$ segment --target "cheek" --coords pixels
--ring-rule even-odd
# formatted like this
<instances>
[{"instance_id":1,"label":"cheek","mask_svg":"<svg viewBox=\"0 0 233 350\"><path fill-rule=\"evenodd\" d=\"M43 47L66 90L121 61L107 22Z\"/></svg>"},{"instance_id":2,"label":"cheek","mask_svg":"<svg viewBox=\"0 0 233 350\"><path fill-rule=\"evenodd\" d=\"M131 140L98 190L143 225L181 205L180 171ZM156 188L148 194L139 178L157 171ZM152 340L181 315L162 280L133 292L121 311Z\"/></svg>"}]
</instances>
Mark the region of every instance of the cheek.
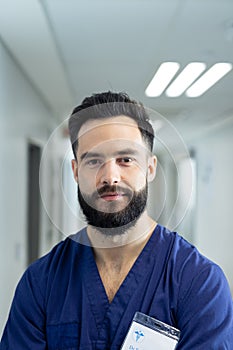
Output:
<instances>
[{"instance_id":1,"label":"cheek","mask_svg":"<svg viewBox=\"0 0 233 350\"><path fill-rule=\"evenodd\" d=\"M141 172L141 176L138 176L137 183L137 190L138 190L142 189L145 185L147 181L147 179L146 174L142 174Z\"/></svg>"},{"instance_id":2,"label":"cheek","mask_svg":"<svg viewBox=\"0 0 233 350\"><path fill-rule=\"evenodd\" d=\"M90 174L87 172L86 171L84 175L82 172L79 172L79 182L78 180L79 187L81 191L88 194L93 193L96 189L96 174Z\"/></svg>"},{"instance_id":3,"label":"cheek","mask_svg":"<svg viewBox=\"0 0 233 350\"><path fill-rule=\"evenodd\" d=\"M147 173L145 170L145 168L137 166L133 169L131 169L125 172L124 176L125 177L121 179L124 181L124 178L131 186L131 187L135 189L135 190L139 190L145 186L147 178Z\"/></svg>"}]
</instances>

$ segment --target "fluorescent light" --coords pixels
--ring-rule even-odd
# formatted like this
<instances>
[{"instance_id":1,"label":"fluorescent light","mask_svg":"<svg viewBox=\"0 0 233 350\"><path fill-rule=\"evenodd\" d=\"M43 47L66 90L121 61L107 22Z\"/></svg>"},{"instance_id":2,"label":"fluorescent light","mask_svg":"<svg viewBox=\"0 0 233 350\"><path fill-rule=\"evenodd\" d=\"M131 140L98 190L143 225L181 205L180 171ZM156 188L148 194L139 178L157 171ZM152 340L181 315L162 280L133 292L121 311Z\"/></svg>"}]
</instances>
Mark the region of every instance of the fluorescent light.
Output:
<instances>
[{"instance_id":1,"label":"fluorescent light","mask_svg":"<svg viewBox=\"0 0 233 350\"><path fill-rule=\"evenodd\" d=\"M183 93L200 75L206 68L206 64L199 62L192 62L188 64L178 76L172 83L165 92L168 97L177 97L183 94Z\"/></svg>"},{"instance_id":2,"label":"fluorescent light","mask_svg":"<svg viewBox=\"0 0 233 350\"><path fill-rule=\"evenodd\" d=\"M186 91L186 95L189 97L196 97L200 96L204 93L219 80L225 75L232 69L232 64L228 63L216 63L204 74Z\"/></svg>"},{"instance_id":3,"label":"fluorescent light","mask_svg":"<svg viewBox=\"0 0 233 350\"><path fill-rule=\"evenodd\" d=\"M160 65L160 66L154 76L147 88L145 92L148 97L157 97L161 95L168 85L179 69L180 65L176 62L165 62Z\"/></svg>"}]
</instances>

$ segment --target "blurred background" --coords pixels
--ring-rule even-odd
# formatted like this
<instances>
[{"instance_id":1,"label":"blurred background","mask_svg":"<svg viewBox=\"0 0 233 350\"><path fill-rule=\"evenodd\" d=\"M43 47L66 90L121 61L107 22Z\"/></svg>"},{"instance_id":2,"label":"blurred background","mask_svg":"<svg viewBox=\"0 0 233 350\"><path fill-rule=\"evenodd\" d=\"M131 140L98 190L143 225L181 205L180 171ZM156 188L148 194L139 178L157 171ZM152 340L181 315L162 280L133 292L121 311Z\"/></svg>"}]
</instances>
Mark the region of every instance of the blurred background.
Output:
<instances>
[{"instance_id":1,"label":"blurred background","mask_svg":"<svg viewBox=\"0 0 233 350\"><path fill-rule=\"evenodd\" d=\"M233 233L231 221L233 190L233 72L229 64L233 64L233 0L40 0L0 0L0 194L0 333L4 326L17 282L28 264L48 251L55 244L75 229L77 222L73 211L78 210L76 200L76 187L71 175L70 162L71 157L66 120L74 106L93 93L109 90L127 92L131 97L144 103L152 111L152 119L156 132L155 153L158 157L159 163L156 180L150 187L150 213L156 220L181 234L198 248L205 255L219 264L225 272L233 294ZM183 74L183 81L188 85L176 93L174 83L192 62L201 63L193 76ZM213 83L209 89L199 94L195 92L195 82L206 74ZM220 63L227 63L226 70L219 79L211 77L210 69ZM157 85L150 84L156 73L159 80ZM169 67L165 62L173 62L173 72ZM159 74L165 66L165 77Z\"/></svg>"}]
</instances>

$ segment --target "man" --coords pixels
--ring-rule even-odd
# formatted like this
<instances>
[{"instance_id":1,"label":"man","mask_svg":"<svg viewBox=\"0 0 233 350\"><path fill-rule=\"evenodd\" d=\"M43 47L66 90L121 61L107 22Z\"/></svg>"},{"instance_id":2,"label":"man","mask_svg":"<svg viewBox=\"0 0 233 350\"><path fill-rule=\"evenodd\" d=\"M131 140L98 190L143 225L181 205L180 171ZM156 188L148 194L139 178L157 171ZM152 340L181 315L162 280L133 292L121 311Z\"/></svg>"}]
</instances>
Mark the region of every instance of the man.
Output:
<instances>
[{"instance_id":1,"label":"man","mask_svg":"<svg viewBox=\"0 0 233 350\"><path fill-rule=\"evenodd\" d=\"M154 179L156 168L156 159L152 154L154 134L147 114L142 105L130 99L127 94L107 92L87 97L81 105L74 109L69 121L69 127L74 156L72 163L73 174L78 186L78 199L88 224L86 228L55 246L51 252L31 265L23 276L17 288L9 317L0 346L1 350L13 350L106 349L117 350L121 348L135 313L140 312L157 319L180 330L180 338L176 350L233 349L233 317L232 300L226 279L220 268L203 256L192 246L178 235L159 225L148 216L146 205L148 183ZM151 349L156 348L151 343Z\"/></svg>"}]
</instances>

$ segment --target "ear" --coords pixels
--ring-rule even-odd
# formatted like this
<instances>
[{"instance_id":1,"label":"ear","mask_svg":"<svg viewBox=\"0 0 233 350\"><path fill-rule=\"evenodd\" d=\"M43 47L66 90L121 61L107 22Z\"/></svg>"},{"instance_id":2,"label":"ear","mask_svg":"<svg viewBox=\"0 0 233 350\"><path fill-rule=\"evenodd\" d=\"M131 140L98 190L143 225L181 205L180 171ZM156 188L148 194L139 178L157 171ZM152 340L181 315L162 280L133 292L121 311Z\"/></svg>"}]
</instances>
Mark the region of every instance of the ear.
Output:
<instances>
[{"instance_id":1,"label":"ear","mask_svg":"<svg viewBox=\"0 0 233 350\"><path fill-rule=\"evenodd\" d=\"M148 158L148 182L152 182L154 179L156 175L157 161L157 160L156 156L153 155Z\"/></svg>"},{"instance_id":2,"label":"ear","mask_svg":"<svg viewBox=\"0 0 233 350\"><path fill-rule=\"evenodd\" d=\"M78 183L78 164L76 159L72 159L71 163L72 167L73 175L76 182Z\"/></svg>"}]
</instances>

